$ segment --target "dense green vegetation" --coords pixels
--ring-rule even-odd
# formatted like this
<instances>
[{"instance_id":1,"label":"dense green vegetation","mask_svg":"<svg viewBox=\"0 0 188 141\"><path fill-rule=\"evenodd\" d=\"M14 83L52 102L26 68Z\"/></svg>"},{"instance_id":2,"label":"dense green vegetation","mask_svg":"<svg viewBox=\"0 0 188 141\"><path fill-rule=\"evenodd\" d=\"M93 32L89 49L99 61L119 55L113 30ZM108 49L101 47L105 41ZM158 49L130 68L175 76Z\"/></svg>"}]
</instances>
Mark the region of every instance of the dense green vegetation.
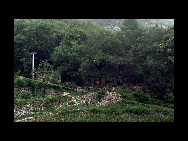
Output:
<instances>
[{"instance_id":1,"label":"dense green vegetation","mask_svg":"<svg viewBox=\"0 0 188 141\"><path fill-rule=\"evenodd\" d=\"M38 68L41 61L45 61L47 59L54 69L58 69L60 73L65 75L70 81L74 81L78 78L91 78L89 79L111 76L120 69L121 74L131 73L136 77L143 80L145 84L150 85L154 83L159 83L162 91L164 94L166 89L173 91L174 85L174 26L165 29L157 25L151 28L145 28L139 25L136 19L126 19L122 24L120 31L111 31L103 28L89 21L71 20L63 20L55 19L51 20L27 19L15 19L14 24L14 54L15 74L31 78L31 73L32 51L37 53L35 61L35 68Z\"/></svg>"},{"instance_id":2,"label":"dense green vegetation","mask_svg":"<svg viewBox=\"0 0 188 141\"><path fill-rule=\"evenodd\" d=\"M116 22L119 26L121 30L113 31L104 28L88 20L50 19L14 19L14 71L15 75L14 82L14 104L19 105L28 103L46 101L46 111L56 114L49 117L33 120L37 121L124 121L173 121L174 107L174 26L170 26L166 29L157 24L152 27L141 26L140 22L145 20L128 19L116 21L112 19L112 24ZM76 87L76 82L79 78L86 79L99 79L111 76L130 74L134 77L142 81L143 85L151 86L155 85L163 96L159 99L150 94L144 93L139 89L135 90L132 86L126 86L113 90L111 88L101 91L96 91L97 101L104 97L106 91L115 91L122 96L123 100L118 104L114 104L103 106L89 105L85 106L81 105L71 105L71 101L69 97L63 97L59 94L66 91L77 97L90 92L74 92L71 89ZM21 79L16 76L23 76L27 78L31 78L32 70L32 53L37 53L35 56L35 76L45 71L52 75L44 77L42 82L36 81L29 79ZM52 88L59 92L56 96L44 97L46 88ZM53 107L53 103L58 101L64 103L62 107L57 110ZM60 73L70 82L62 83L58 82ZM17 120L31 115L25 115L23 116L14 118ZM22 88L27 88L29 91L21 91ZM65 106L65 102L69 102L70 106ZM105 25L104 21L95 19ZM159 24L163 20L158 20ZM80 109L76 111L72 109ZM167 23L171 21L166 20Z\"/></svg>"},{"instance_id":3,"label":"dense green vegetation","mask_svg":"<svg viewBox=\"0 0 188 141\"><path fill-rule=\"evenodd\" d=\"M14 118L15 121L20 120L27 117L36 117L50 113L52 113L52 116L47 116L42 118L38 118L28 121L39 122L174 122L174 104L172 96L173 94L169 92L165 95L165 99L163 100L156 99L153 95L145 94L139 89L135 90L131 86L127 86L119 87L115 89L110 88L103 90L96 90L97 95L96 99L100 100L104 96L106 91L119 93L123 97L122 101L118 104L112 104L103 106L89 105L74 105L71 98L67 96L62 97L60 94L62 92L70 92L72 96L76 99L85 95L89 94L91 92L76 92L69 90L65 90L61 88L61 86L46 84L28 79L21 79L16 77L14 83L15 86L14 91L14 105L17 106L26 104L31 103L44 103L44 110L38 109L33 110L34 113L20 116ZM45 97L41 92L44 92L45 88L52 88L58 91L56 96ZM30 87L30 90L34 89L33 91L20 92L20 88L25 88ZM57 108L55 106L58 101L62 107Z\"/></svg>"},{"instance_id":4,"label":"dense green vegetation","mask_svg":"<svg viewBox=\"0 0 188 141\"><path fill-rule=\"evenodd\" d=\"M34 120L34 122L173 122L174 120L173 114L173 110L172 109L157 107L147 106L143 106L139 104L130 104L124 103L122 102L121 104L117 104L104 106L96 106L92 105L86 106L72 106L71 108L63 109L61 113L57 115L57 114L53 116Z\"/></svg>"}]
</instances>

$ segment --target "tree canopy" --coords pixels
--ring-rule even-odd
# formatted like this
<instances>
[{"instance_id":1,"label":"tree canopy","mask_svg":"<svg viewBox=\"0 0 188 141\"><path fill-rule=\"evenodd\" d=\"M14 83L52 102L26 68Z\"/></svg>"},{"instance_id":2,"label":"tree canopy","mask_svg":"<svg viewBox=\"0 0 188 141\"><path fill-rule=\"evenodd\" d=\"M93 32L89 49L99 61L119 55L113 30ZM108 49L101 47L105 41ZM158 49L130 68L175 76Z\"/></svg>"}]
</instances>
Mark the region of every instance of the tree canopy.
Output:
<instances>
[{"instance_id":1,"label":"tree canopy","mask_svg":"<svg viewBox=\"0 0 188 141\"><path fill-rule=\"evenodd\" d=\"M174 83L174 26L165 29L156 25L155 27L147 28L141 27L136 19L125 19L122 24L119 31L111 31L95 24L90 21L73 20L63 19L14 19L14 69L16 74L22 75L27 77L31 77L31 72L32 52L37 52L35 63L35 67L38 68L41 60L46 60L56 69L58 68L62 74L66 74L71 80L71 81L78 77L87 78L95 78L93 79L104 77L113 76L115 71L124 74L131 72L136 77L142 79L147 84L156 83L160 83L164 89L173 89Z\"/></svg>"}]
</instances>

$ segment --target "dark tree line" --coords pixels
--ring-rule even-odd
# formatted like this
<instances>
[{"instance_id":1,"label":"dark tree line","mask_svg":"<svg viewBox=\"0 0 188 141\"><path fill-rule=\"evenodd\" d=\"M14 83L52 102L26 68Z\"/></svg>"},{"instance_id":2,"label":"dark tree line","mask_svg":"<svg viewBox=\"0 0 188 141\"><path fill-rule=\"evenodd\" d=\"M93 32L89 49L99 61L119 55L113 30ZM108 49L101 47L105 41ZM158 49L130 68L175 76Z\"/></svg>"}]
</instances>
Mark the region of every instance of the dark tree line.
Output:
<instances>
[{"instance_id":1,"label":"dark tree line","mask_svg":"<svg viewBox=\"0 0 188 141\"><path fill-rule=\"evenodd\" d=\"M142 79L145 84L149 85L159 83L163 90L168 89L173 90L174 86L174 25L166 29L159 27L156 23L156 27L147 28L141 27L136 19L125 19L121 27L121 31L111 31L101 27L89 21L55 19L51 20L29 19L15 19L14 24L14 69L16 74L25 76L26 77L31 77L31 73L32 51L37 53L35 61L35 68L38 68L41 60L47 60L54 68L59 70L62 74L66 74L72 81L79 77L92 79L104 77L112 76L114 72L121 70L121 74L126 74L131 72L137 79Z\"/></svg>"}]
</instances>

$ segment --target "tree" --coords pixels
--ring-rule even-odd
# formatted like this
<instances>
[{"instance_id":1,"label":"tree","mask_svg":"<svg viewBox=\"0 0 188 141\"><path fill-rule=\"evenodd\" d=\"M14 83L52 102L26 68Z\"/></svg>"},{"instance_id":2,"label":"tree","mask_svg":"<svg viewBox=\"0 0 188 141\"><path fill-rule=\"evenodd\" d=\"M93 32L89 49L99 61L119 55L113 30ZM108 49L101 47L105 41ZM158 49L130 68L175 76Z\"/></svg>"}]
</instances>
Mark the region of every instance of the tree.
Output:
<instances>
[{"instance_id":1,"label":"tree","mask_svg":"<svg viewBox=\"0 0 188 141\"><path fill-rule=\"evenodd\" d=\"M81 62L83 54L83 50L84 46L83 43L86 39L86 36L84 32L80 29L72 25L68 25L67 29L66 29L64 38L62 42L60 42L60 45L55 48L53 53L51 55L51 59L53 60L55 68L60 67L61 71L62 74L66 74L66 77L68 77L72 80L74 80L78 75L78 70L80 67Z\"/></svg>"},{"instance_id":2,"label":"tree","mask_svg":"<svg viewBox=\"0 0 188 141\"><path fill-rule=\"evenodd\" d=\"M163 58L160 56L162 55L159 48L155 46L155 43L162 40L164 36L164 32L163 29L161 29L154 27L155 28L146 29L142 29L141 32L141 37L140 35L138 39L137 37L137 47L135 48L133 60L135 66L134 67L134 72L136 76L137 77L143 79L144 83L148 85L159 82L160 77L161 73Z\"/></svg>"},{"instance_id":3,"label":"tree","mask_svg":"<svg viewBox=\"0 0 188 141\"><path fill-rule=\"evenodd\" d=\"M79 70L83 78L91 78L95 79L99 78L100 79L103 77L111 76L112 74L112 70L117 69L118 63L118 62L116 59L119 53L120 54L121 53L120 46L121 42L116 36L116 34L114 34L110 31L99 27L100 28L94 28L92 32L87 35L88 39L86 42L86 46L84 48L84 52L85 56L84 56L81 64L81 68Z\"/></svg>"},{"instance_id":4,"label":"tree","mask_svg":"<svg viewBox=\"0 0 188 141\"><path fill-rule=\"evenodd\" d=\"M48 82L56 84L58 84L59 79L60 81L60 76L59 69L54 70L54 67L48 63L47 59L46 61L41 61L38 68L35 70L35 72L37 79L43 78L42 79L43 82L47 82L48 84Z\"/></svg>"},{"instance_id":5,"label":"tree","mask_svg":"<svg viewBox=\"0 0 188 141\"><path fill-rule=\"evenodd\" d=\"M14 22L14 56L15 70L16 72L21 71L21 74L27 77L29 77L29 76L31 72L31 64L32 56L28 56L30 55L27 53L36 52L37 54L37 60L35 60L35 65L37 68L41 60L43 60L48 59L50 63L51 62L49 59L51 53L54 49L56 45L58 45L60 40L62 40L63 36L59 26L56 24L52 24L48 21L39 20L35 19L15 19Z\"/></svg>"},{"instance_id":6,"label":"tree","mask_svg":"<svg viewBox=\"0 0 188 141\"><path fill-rule=\"evenodd\" d=\"M163 91L164 93L166 88L167 89L173 90L174 88L174 26L172 26L165 30L164 35L164 39L161 41L156 43L155 45L159 48L161 52L163 57L162 68L163 68L161 72L161 83L163 86Z\"/></svg>"},{"instance_id":7,"label":"tree","mask_svg":"<svg viewBox=\"0 0 188 141\"><path fill-rule=\"evenodd\" d=\"M55 69L59 68L60 72L67 78L66 81L75 81L77 77L96 79L104 77L130 74L130 77L134 76L143 80L145 84L159 83L163 85L163 89L169 88L173 89L174 53L174 28L171 27L166 30L157 26L149 28L140 27L136 19L125 19L121 27L121 31L111 31L97 25L89 21L83 22L79 20L71 19L55 19L51 20L35 19L23 19L25 20L16 19L14 23L14 56L15 72L28 77L31 73L31 65L32 59L31 52L37 52L35 63L35 68L39 65L41 60L47 59L49 64L52 65ZM111 24L115 24L115 20L97 20L101 25ZM111 21L107 23L106 21Z\"/></svg>"},{"instance_id":8,"label":"tree","mask_svg":"<svg viewBox=\"0 0 188 141\"><path fill-rule=\"evenodd\" d=\"M139 25L136 19L125 19L122 25L121 30L125 31L128 30L137 30L139 27Z\"/></svg>"}]
</instances>

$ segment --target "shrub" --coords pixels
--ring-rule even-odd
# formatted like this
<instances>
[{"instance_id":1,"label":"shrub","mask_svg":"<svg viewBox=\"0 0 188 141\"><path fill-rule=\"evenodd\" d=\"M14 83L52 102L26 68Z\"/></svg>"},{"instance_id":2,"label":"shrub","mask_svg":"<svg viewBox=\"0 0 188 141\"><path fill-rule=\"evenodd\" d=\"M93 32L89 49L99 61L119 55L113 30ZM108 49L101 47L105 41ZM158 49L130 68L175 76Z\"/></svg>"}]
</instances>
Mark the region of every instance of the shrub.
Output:
<instances>
[{"instance_id":1,"label":"shrub","mask_svg":"<svg viewBox=\"0 0 188 141\"><path fill-rule=\"evenodd\" d=\"M15 77L14 80L14 86L19 88L22 87L33 87L34 86L34 82L32 80L28 79L22 79L18 77Z\"/></svg>"},{"instance_id":2,"label":"shrub","mask_svg":"<svg viewBox=\"0 0 188 141\"><path fill-rule=\"evenodd\" d=\"M47 101L45 103L45 107L49 107L48 108L52 106L53 103L60 101L60 95L59 94L55 96L47 97L45 101Z\"/></svg>"},{"instance_id":3,"label":"shrub","mask_svg":"<svg viewBox=\"0 0 188 141\"><path fill-rule=\"evenodd\" d=\"M131 92L132 91L134 90L133 86L129 86L128 88Z\"/></svg>"},{"instance_id":4,"label":"shrub","mask_svg":"<svg viewBox=\"0 0 188 141\"><path fill-rule=\"evenodd\" d=\"M163 101L158 99L154 99L153 97L152 101L153 103L151 104L162 105L163 103Z\"/></svg>"},{"instance_id":5,"label":"shrub","mask_svg":"<svg viewBox=\"0 0 188 141\"><path fill-rule=\"evenodd\" d=\"M32 95L31 91L23 91L20 93L20 97L23 99L28 99L32 97Z\"/></svg>"},{"instance_id":6,"label":"shrub","mask_svg":"<svg viewBox=\"0 0 188 141\"><path fill-rule=\"evenodd\" d=\"M141 90L139 89L137 89L134 93L134 97L136 100L137 101L141 102L142 103L146 103L150 104L151 102L151 96L147 94L143 94Z\"/></svg>"},{"instance_id":7,"label":"shrub","mask_svg":"<svg viewBox=\"0 0 188 141\"><path fill-rule=\"evenodd\" d=\"M16 98L20 97L20 89L18 88L14 88L14 98Z\"/></svg>"},{"instance_id":8,"label":"shrub","mask_svg":"<svg viewBox=\"0 0 188 141\"><path fill-rule=\"evenodd\" d=\"M64 87L69 88L75 88L75 84L76 85L73 81L72 83L70 82L66 82L62 84Z\"/></svg>"},{"instance_id":9,"label":"shrub","mask_svg":"<svg viewBox=\"0 0 188 141\"><path fill-rule=\"evenodd\" d=\"M26 85L24 80L17 77L17 78L14 79L14 85L17 87L24 87Z\"/></svg>"},{"instance_id":10,"label":"shrub","mask_svg":"<svg viewBox=\"0 0 188 141\"><path fill-rule=\"evenodd\" d=\"M35 92L34 92L33 96L37 96L35 95L40 96L44 96L45 92L45 86L47 86L43 83L39 82L36 81L34 84L34 88Z\"/></svg>"},{"instance_id":11,"label":"shrub","mask_svg":"<svg viewBox=\"0 0 188 141\"><path fill-rule=\"evenodd\" d=\"M164 99L166 103L173 104L174 102L174 94L168 89L166 89L166 92L164 96Z\"/></svg>"},{"instance_id":12,"label":"shrub","mask_svg":"<svg viewBox=\"0 0 188 141\"><path fill-rule=\"evenodd\" d=\"M35 81L37 82L33 83L35 84L35 89L38 90L39 90L44 87L45 84L44 84L40 82Z\"/></svg>"},{"instance_id":13,"label":"shrub","mask_svg":"<svg viewBox=\"0 0 188 141\"><path fill-rule=\"evenodd\" d=\"M27 100L25 99L14 99L14 103L15 105L26 104L27 102Z\"/></svg>"},{"instance_id":14,"label":"shrub","mask_svg":"<svg viewBox=\"0 0 188 141\"><path fill-rule=\"evenodd\" d=\"M118 93L122 94L121 95L123 99L128 100L132 100L132 93L127 93L123 91L122 91Z\"/></svg>"}]
</instances>

